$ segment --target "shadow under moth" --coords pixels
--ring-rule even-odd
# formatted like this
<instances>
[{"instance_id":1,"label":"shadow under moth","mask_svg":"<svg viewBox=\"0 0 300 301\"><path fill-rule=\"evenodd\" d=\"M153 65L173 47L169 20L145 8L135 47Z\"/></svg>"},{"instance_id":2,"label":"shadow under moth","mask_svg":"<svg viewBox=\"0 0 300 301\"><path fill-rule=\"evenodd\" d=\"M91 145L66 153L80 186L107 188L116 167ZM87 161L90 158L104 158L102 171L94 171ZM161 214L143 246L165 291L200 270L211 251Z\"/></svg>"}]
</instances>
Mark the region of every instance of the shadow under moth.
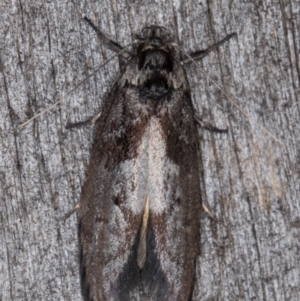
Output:
<instances>
[{"instance_id":1,"label":"shadow under moth","mask_svg":"<svg viewBox=\"0 0 300 301\"><path fill-rule=\"evenodd\" d=\"M201 200L199 163L198 159L199 141L195 116L186 74L182 63L203 58L210 51L231 38L233 33L208 49L195 52L184 58L172 37L164 27L154 26L144 28L133 44L133 52L126 51L117 43L106 38L89 19L85 19L97 33L98 37L121 57L126 63L123 72L105 101L95 123L94 143L92 147L89 166L79 205L79 235L82 290L86 301L123 301L130 300L183 301L192 299L197 256L199 253Z\"/></svg>"}]
</instances>

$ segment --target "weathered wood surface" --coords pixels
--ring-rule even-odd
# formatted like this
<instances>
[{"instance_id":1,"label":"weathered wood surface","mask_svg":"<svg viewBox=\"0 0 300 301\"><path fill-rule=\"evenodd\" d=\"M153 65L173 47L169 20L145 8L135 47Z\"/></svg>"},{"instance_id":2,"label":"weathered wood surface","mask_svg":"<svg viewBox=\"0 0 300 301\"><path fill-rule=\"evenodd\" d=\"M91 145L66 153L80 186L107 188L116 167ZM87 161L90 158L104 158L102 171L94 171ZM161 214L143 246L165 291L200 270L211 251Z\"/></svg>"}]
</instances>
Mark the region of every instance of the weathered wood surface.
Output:
<instances>
[{"instance_id":1,"label":"weathered wood surface","mask_svg":"<svg viewBox=\"0 0 300 301\"><path fill-rule=\"evenodd\" d=\"M193 300L300 300L300 211L299 207L300 179L299 53L300 28L299 1L156 1L55 1L1 1L0 44L1 74L0 79L1 115L0 122L1 136L0 179L1 197L0 300L82 300L79 279L77 239L77 218L75 213L63 224L60 219L78 202L88 161L92 135L92 126L70 131L64 129L68 122L83 120L95 114L119 73L118 60L114 59L82 85L58 107L28 125L18 134L13 133L17 126L56 101L92 72L96 66L111 56L112 52L99 45L96 35L81 19L82 13L94 19L102 30L123 45L128 45L144 25L159 24L165 26L175 33L181 46L188 52L205 48L235 30L238 36L200 62L200 66L205 70L235 98L240 107L281 141L282 145L242 115L197 68L190 66L188 72L195 107L202 120L207 120L221 127L229 127L229 134L218 134L199 129L199 136L202 140L202 161L204 177L202 184L204 202L219 222L212 221L203 211L201 234L201 252L197 266L197 276ZM216 104L226 109L223 113Z\"/></svg>"}]
</instances>

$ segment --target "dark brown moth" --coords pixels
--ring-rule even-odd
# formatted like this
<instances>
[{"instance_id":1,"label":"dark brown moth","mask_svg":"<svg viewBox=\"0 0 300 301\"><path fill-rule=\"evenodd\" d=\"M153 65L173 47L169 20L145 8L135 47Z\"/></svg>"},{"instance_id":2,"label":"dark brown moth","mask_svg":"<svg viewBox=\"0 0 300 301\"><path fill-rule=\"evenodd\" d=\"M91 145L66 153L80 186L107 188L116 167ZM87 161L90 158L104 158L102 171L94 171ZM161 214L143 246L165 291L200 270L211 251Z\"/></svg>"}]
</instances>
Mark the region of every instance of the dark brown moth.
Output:
<instances>
[{"instance_id":1,"label":"dark brown moth","mask_svg":"<svg viewBox=\"0 0 300 301\"><path fill-rule=\"evenodd\" d=\"M127 61L125 69L105 101L101 110L101 116L95 121L95 135L87 175L79 205L79 231L82 289L85 300L96 301L154 300L159 301L191 300L195 276L196 258L199 253L201 198L198 158L199 142L197 132L197 125L191 99L189 86L180 53L172 37L164 27L152 26L144 29L135 42L134 54L124 51L122 55ZM86 19L97 32L99 37L116 51L120 51L122 47L106 38L90 21ZM232 34L209 49L191 54L195 59L202 58L211 50L230 38Z\"/></svg>"}]
</instances>

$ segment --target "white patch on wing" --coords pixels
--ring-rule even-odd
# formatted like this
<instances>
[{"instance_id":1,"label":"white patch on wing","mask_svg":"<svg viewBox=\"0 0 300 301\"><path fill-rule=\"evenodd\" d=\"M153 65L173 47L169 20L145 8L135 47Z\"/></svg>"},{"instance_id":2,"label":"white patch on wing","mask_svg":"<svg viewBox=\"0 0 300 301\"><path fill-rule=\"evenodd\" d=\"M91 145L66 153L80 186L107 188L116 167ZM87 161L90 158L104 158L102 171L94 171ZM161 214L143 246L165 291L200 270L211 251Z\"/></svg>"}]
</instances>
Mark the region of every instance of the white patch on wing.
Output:
<instances>
[{"instance_id":1,"label":"white patch on wing","mask_svg":"<svg viewBox=\"0 0 300 301\"><path fill-rule=\"evenodd\" d=\"M114 261L108 262L103 271L103 278L112 280L107 283L114 283L117 277L121 272L128 257L135 238L139 229L129 229L130 225L126 224L121 207L128 209L135 215L143 216L147 197L149 197L149 208L150 214L159 215L168 211L174 201L174 195L180 195L179 186L175 181L179 175L179 167L167 157L167 148L159 118L152 117L149 122L137 150L137 156L133 159L124 161L120 165L118 174L115 183L112 183L112 195L117 195L125 192L126 198L122 203L120 207L114 206L111 213L107 227L108 235L107 247L105 251L107 258L110 258L126 245L130 245L122 255ZM171 262L169 256L164 250L161 250L160 258L163 269L168 273L175 275L179 272L175 262ZM166 234L166 246L172 250L171 240L172 242L175 228L180 228L177 221L172 219L165 225L168 230ZM124 233L129 230L134 232L129 243L126 239ZM105 290L111 289L108 285ZM157 242L162 238L157 237Z\"/></svg>"},{"instance_id":2,"label":"white patch on wing","mask_svg":"<svg viewBox=\"0 0 300 301\"><path fill-rule=\"evenodd\" d=\"M167 157L166 149L166 145L162 130L161 125L158 119L152 118L149 127L149 131L148 162L148 191L150 202L150 210L152 213L159 214L163 213L165 210L174 200L169 198L169 195L174 185L173 181L174 177L177 178L179 173L179 167Z\"/></svg>"},{"instance_id":3,"label":"white patch on wing","mask_svg":"<svg viewBox=\"0 0 300 301\"><path fill-rule=\"evenodd\" d=\"M131 160L127 160L121 163L120 170L124 182L117 184L114 188L116 193L122 189L126 188L126 198L125 205L133 214L142 214L144 211L146 199L149 195L150 205L150 212L157 214L163 213L164 211L172 200L168 199L172 185L172 178L177 178L179 173L179 167L167 157L165 140L163 136L163 132L158 118L152 117L141 140L141 142L137 150L138 156Z\"/></svg>"}]
</instances>

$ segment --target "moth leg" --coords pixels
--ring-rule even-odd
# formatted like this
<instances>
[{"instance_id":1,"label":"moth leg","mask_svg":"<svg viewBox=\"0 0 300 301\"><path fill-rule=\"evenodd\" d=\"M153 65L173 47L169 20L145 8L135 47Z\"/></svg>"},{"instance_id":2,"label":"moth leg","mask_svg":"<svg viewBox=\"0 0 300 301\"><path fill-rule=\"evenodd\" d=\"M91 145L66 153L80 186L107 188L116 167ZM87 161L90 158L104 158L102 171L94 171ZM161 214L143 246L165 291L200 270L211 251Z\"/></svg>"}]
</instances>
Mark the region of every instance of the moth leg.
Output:
<instances>
[{"instance_id":1,"label":"moth leg","mask_svg":"<svg viewBox=\"0 0 300 301\"><path fill-rule=\"evenodd\" d=\"M210 131L220 133L228 133L228 129L220 129L209 124L203 122L196 116L194 117L197 123L203 128Z\"/></svg>"},{"instance_id":2,"label":"moth leg","mask_svg":"<svg viewBox=\"0 0 300 301\"><path fill-rule=\"evenodd\" d=\"M83 18L93 29L96 33L100 41L111 50L117 53L123 50L123 47L116 42L106 37L99 29L90 19L85 16ZM127 59L132 56L129 51L124 51L119 55L121 56L126 59Z\"/></svg>"},{"instance_id":3,"label":"moth leg","mask_svg":"<svg viewBox=\"0 0 300 301\"><path fill-rule=\"evenodd\" d=\"M216 43L204 50L200 50L189 54L194 60L200 60L204 58L210 52L220 46L226 42L231 38L237 35L235 32L228 35L224 38L218 42ZM185 64L192 62L190 58L186 58L184 59L180 60Z\"/></svg>"},{"instance_id":4,"label":"moth leg","mask_svg":"<svg viewBox=\"0 0 300 301\"><path fill-rule=\"evenodd\" d=\"M101 111L96 115L94 116L89 118L84 121L72 123L68 123L65 128L68 129L77 128L82 127L87 125L96 123L96 121L100 118L102 111Z\"/></svg>"}]
</instances>

